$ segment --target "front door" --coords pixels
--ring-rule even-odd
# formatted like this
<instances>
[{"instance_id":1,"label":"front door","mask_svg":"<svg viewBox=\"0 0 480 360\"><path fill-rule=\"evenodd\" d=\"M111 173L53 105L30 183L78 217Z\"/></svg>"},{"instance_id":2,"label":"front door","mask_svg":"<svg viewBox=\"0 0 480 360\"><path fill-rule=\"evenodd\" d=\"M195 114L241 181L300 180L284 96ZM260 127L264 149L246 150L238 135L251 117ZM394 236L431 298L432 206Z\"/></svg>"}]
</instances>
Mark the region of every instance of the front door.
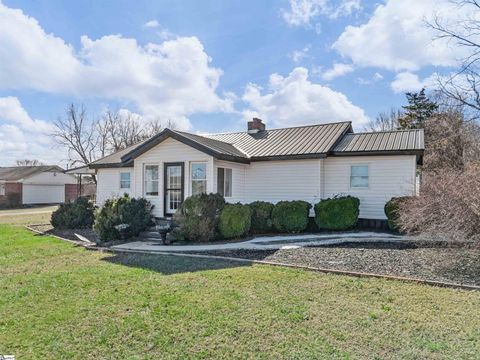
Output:
<instances>
[{"instance_id":1,"label":"front door","mask_svg":"<svg viewBox=\"0 0 480 360\"><path fill-rule=\"evenodd\" d=\"M184 193L184 163L165 163L164 168L164 177L165 175L164 184L164 209L165 215L170 215L174 214L179 207L183 201Z\"/></svg>"}]
</instances>

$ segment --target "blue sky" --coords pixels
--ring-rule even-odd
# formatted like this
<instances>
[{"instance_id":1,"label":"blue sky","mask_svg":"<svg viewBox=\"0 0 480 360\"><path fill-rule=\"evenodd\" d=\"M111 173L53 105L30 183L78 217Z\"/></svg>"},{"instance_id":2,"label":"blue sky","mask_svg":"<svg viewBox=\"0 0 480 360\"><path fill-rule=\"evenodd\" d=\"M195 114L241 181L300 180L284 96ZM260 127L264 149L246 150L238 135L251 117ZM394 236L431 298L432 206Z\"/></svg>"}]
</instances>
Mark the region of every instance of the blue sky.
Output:
<instances>
[{"instance_id":1,"label":"blue sky","mask_svg":"<svg viewBox=\"0 0 480 360\"><path fill-rule=\"evenodd\" d=\"M390 0L384 1L346 0L222 1L72 1L40 0L32 1L0 0L0 82L0 165L8 165L20 158L36 158L48 162L63 161L62 149L52 147L52 140L47 135L54 120L61 116L69 103L85 103L91 117L99 116L108 107L133 112L146 121L153 118L174 122L178 128L196 132L212 132L244 129L246 119L255 115L265 120L269 128L349 120L361 131L368 120L393 106L400 107L404 102L404 92L431 86L434 75L453 71L460 53L452 45L432 40L434 34L425 27L424 19L439 14L453 20L462 15L452 11L447 0Z\"/></svg>"}]
</instances>

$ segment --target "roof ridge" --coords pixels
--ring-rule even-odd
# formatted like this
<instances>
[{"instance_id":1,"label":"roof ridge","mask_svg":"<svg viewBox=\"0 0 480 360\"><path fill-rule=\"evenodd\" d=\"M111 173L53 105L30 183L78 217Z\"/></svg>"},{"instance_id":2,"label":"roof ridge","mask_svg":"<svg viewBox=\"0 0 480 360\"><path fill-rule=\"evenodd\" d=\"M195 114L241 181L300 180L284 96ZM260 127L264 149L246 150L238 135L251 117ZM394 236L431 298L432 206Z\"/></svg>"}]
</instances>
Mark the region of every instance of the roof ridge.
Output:
<instances>
[{"instance_id":1,"label":"roof ridge","mask_svg":"<svg viewBox=\"0 0 480 360\"><path fill-rule=\"evenodd\" d=\"M356 135L367 134L386 133L392 133L405 132L409 132L424 131L424 129L400 129L398 130L387 130L375 131L371 131L355 132L347 134L345 135Z\"/></svg>"},{"instance_id":2,"label":"roof ridge","mask_svg":"<svg viewBox=\"0 0 480 360\"><path fill-rule=\"evenodd\" d=\"M352 124L352 121L338 121L340 122L325 123L321 124L317 124L303 125L287 127L279 128L267 129L263 131L273 131L291 129L299 128L312 127L324 126L331 125L348 123ZM238 131L236 132L230 132L216 133L212 133L206 134L207 136L220 135L231 135L235 134L248 133L248 131Z\"/></svg>"}]
</instances>

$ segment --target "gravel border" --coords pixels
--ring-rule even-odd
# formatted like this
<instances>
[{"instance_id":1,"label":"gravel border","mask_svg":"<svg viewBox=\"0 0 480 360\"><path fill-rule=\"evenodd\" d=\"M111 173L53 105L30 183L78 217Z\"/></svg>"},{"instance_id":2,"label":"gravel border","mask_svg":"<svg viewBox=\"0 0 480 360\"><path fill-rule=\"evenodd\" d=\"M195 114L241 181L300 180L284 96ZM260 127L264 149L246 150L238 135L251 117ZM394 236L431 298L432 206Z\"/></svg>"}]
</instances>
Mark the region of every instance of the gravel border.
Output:
<instances>
[{"instance_id":1,"label":"gravel border","mask_svg":"<svg viewBox=\"0 0 480 360\"><path fill-rule=\"evenodd\" d=\"M469 285L480 286L480 245L472 243L435 242L422 242L396 241L398 242L376 243L369 242L361 243L357 242L323 246L305 247L294 249L268 250L233 250L189 252L191 254L196 254L257 260L341 271L367 273L414 278L419 279Z\"/></svg>"}]
</instances>

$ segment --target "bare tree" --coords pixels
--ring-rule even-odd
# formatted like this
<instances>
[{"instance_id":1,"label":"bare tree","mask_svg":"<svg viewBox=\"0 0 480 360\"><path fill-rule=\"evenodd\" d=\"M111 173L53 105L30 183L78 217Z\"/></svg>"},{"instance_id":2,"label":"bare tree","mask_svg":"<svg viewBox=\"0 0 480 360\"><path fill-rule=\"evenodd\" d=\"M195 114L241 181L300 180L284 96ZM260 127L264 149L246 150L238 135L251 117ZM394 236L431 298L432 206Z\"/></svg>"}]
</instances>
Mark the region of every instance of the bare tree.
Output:
<instances>
[{"instance_id":1,"label":"bare tree","mask_svg":"<svg viewBox=\"0 0 480 360\"><path fill-rule=\"evenodd\" d=\"M79 106L71 104L67 109L64 117L58 119L55 123L56 129L52 135L58 144L64 147L68 150L68 158L69 166L77 166L86 165L98 159L116 151L123 149L151 137L164 129L160 120L154 120L146 123L140 116L126 111L116 111L108 110L103 113L99 120L95 120L87 117L86 110L83 105ZM174 124L169 121L166 125L173 129Z\"/></svg>"},{"instance_id":2,"label":"bare tree","mask_svg":"<svg viewBox=\"0 0 480 360\"><path fill-rule=\"evenodd\" d=\"M480 113L480 43L479 39L480 27L480 18L477 16L480 12L480 1L476 0L457 0L451 1L461 8L467 8L470 15L453 23L445 20L437 16L428 25L437 32L436 39L445 39L450 40L456 44L461 48L467 49L467 54L461 59L459 59L459 69L456 73L447 76L441 75L437 75L437 83L440 91L448 98L454 100L457 105L466 107L467 115L469 120L474 120L479 119Z\"/></svg>"},{"instance_id":3,"label":"bare tree","mask_svg":"<svg viewBox=\"0 0 480 360\"><path fill-rule=\"evenodd\" d=\"M98 130L96 122L87 118L86 110L83 105L79 106L71 104L67 109L64 117L58 119L54 124L56 128L52 135L57 142L68 150L68 161L71 166L85 165L97 159L100 154L106 150L100 148Z\"/></svg>"},{"instance_id":4,"label":"bare tree","mask_svg":"<svg viewBox=\"0 0 480 360\"><path fill-rule=\"evenodd\" d=\"M17 160L16 162L16 166L37 166L44 165L42 162L36 159L24 159L20 160Z\"/></svg>"},{"instance_id":5,"label":"bare tree","mask_svg":"<svg viewBox=\"0 0 480 360\"><path fill-rule=\"evenodd\" d=\"M375 119L370 121L365 128L366 131L383 131L396 130L400 128L400 124L399 122L403 115L402 110L392 107L389 112L383 112L379 113Z\"/></svg>"}]
</instances>

